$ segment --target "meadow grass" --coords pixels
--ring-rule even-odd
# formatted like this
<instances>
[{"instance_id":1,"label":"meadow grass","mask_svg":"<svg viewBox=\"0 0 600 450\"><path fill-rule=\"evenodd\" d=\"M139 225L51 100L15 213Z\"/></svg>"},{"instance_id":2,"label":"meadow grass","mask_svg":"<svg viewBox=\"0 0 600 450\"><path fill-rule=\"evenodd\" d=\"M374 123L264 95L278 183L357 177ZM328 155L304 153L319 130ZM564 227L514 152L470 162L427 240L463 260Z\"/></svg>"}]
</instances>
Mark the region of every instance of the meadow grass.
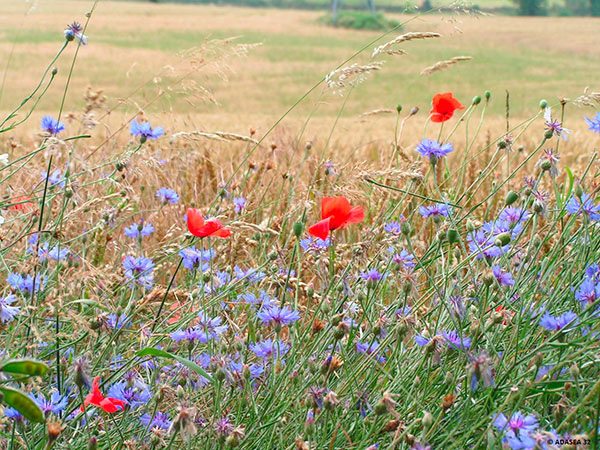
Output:
<instances>
[{"instance_id":1,"label":"meadow grass","mask_svg":"<svg viewBox=\"0 0 600 450\"><path fill-rule=\"evenodd\" d=\"M271 449L598 449L600 386L598 364L598 308L600 303L598 161L600 92L584 89L595 65L581 35L594 21L521 21L573 37L551 46L539 38L516 55L508 48L502 18L461 18L464 33L417 41L414 35L398 47L410 55L372 55L374 48L395 37L318 28L311 13L272 12L271 33L238 18L239 9L109 3L59 2L54 9L41 2L1 47L11 56L3 89L0 140L1 225L0 332L2 336L0 444L1 448L90 449L258 448ZM459 22L419 17L406 23L405 31L441 31ZM417 74L432 64L464 53L474 57L423 79ZM515 66L510 96L493 84L501 78L495 57ZM60 34L68 10L84 23L89 45L80 47L75 26ZM207 39L196 30L199 16L210 34L246 31L244 40ZM435 106L434 93L452 91L463 106L453 111ZM178 59L172 55L185 37L196 47ZM13 4L1 21L15 25ZM566 69L553 58L557 53L570 61ZM260 48L247 35L266 38ZM279 45L270 46L267 36L279 36Z\"/></svg>"}]
</instances>

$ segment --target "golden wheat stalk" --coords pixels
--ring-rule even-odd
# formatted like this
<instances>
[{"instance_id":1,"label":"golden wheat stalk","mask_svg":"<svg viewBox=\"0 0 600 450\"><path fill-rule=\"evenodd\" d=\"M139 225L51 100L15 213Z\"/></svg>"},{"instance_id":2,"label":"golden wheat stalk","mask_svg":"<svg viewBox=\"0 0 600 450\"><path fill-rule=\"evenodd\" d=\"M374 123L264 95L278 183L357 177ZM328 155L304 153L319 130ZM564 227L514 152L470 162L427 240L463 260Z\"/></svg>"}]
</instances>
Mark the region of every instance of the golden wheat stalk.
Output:
<instances>
[{"instance_id":1,"label":"golden wheat stalk","mask_svg":"<svg viewBox=\"0 0 600 450\"><path fill-rule=\"evenodd\" d=\"M388 114L396 112L396 110L392 109L376 109L374 110L365 112L359 115L359 117L363 118L377 115Z\"/></svg>"},{"instance_id":2,"label":"golden wheat stalk","mask_svg":"<svg viewBox=\"0 0 600 450\"><path fill-rule=\"evenodd\" d=\"M400 43L412 40L434 38L441 37L441 34L432 32L410 32L398 36L392 40L380 46L375 48L373 52L372 57L373 58L382 53L391 54L405 54L404 50L396 50L394 51L390 50L391 47Z\"/></svg>"},{"instance_id":3,"label":"golden wheat stalk","mask_svg":"<svg viewBox=\"0 0 600 450\"><path fill-rule=\"evenodd\" d=\"M181 132L171 135L171 138L183 138L192 140L196 140L199 138L204 138L216 140L223 142L230 141L238 141L249 142L254 144L258 144L257 140L250 137L237 134L233 133L218 131L213 132L191 131L193 132Z\"/></svg>"},{"instance_id":4,"label":"golden wheat stalk","mask_svg":"<svg viewBox=\"0 0 600 450\"><path fill-rule=\"evenodd\" d=\"M369 73L380 70L383 63L379 62L361 66L357 64L353 64L333 71L328 74L325 79L326 83L334 92L338 92L347 86L351 86L359 84L363 81Z\"/></svg>"},{"instance_id":5,"label":"golden wheat stalk","mask_svg":"<svg viewBox=\"0 0 600 450\"><path fill-rule=\"evenodd\" d=\"M422 76L430 75L436 72L447 69L447 68L460 62L472 60L472 57L468 56L458 56L448 60L444 61L440 61L431 66L426 68L421 71Z\"/></svg>"}]
</instances>

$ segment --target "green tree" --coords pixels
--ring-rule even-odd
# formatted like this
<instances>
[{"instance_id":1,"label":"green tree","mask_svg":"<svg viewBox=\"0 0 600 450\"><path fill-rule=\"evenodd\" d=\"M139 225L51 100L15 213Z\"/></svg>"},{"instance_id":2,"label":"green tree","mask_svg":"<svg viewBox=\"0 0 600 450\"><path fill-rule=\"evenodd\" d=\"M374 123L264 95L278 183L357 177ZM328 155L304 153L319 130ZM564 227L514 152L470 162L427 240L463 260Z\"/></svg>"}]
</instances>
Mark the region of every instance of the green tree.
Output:
<instances>
[{"instance_id":1,"label":"green tree","mask_svg":"<svg viewBox=\"0 0 600 450\"><path fill-rule=\"evenodd\" d=\"M600 0L589 0L590 4L590 12L592 16L600 16Z\"/></svg>"},{"instance_id":2,"label":"green tree","mask_svg":"<svg viewBox=\"0 0 600 450\"><path fill-rule=\"evenodd\" d=\"M546 10L546 0L512 0L517 4L519 8L519 14L527 16L536 16L543 15Z\"/></svg>"}]
</instances>

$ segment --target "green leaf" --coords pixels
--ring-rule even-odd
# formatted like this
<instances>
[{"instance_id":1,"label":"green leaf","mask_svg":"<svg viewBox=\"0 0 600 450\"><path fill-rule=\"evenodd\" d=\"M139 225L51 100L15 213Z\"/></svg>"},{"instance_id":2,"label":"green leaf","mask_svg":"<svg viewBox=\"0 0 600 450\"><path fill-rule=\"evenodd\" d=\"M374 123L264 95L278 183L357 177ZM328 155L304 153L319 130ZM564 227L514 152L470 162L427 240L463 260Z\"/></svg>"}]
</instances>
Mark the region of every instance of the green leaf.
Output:
<instances>
[{"instance_id":1,"label":"green leaf","mask_svg":"<svg viewBox=\"0 0 600 450\"><path fill-rule=\"evenodd\" d=\"M136 352L136 355L141 357L146 356L153 356L175 360L204 377L212 381L214 381L213 377L201 367L197 364L189 360L165 351L154 348L146 348Z\"/></svg>"},{"instance_id":2,"label":"green leaf","mask_svg":"<svg viewBox=\"0 0 600 450\"><path fill-rule=\"evenodd\" d=\"M41 362L35 360L27 359L14 359L16 360L11 360L4 364L0 369L0 371L9 373L14 374L20 374L32 376L42 376L46 374L48 370L48 366Z\"/></svg>"},{"instance_id":3,"label":"green leaf","mask_svg":"<svg viewBox=\"0 0 600 450\"><path fill-rule=\"evenodd\" d=\"M570 197L573 191L574 183L574 176L572 172L568 166L565 166L565 171L567 172L569 181L569 186L565 196L565 200Z\"/></svg>"},{"instance_id":4,"label":"green leaf","mask_svg":"<svg viewBox=\"0 0 600 450\"><path fill-rule=\"evenodd\" d=\"M32 422L43 423L45 421L43 412L37 404L26 394L20 390L8 387L0 387L0 391L3 395L3 402L20 412L24 417Z\"/></svg>"}]
</instances>

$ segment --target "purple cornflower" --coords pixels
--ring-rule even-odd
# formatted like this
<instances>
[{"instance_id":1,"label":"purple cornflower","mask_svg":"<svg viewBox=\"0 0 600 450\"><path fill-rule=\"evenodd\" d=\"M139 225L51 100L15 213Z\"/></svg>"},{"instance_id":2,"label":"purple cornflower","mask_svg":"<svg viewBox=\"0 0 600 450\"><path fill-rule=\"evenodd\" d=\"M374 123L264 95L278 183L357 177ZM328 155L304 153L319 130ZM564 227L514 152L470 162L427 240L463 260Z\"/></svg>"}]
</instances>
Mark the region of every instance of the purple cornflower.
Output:
<instances>
[{"instance_id":1,"label":"purple cornflower","mask_svg":"<svg viewBox=\"0 0 600 450\"><path fill-rule=\"evenodd\" d=\"M216 433L222 435L220 436L226 437L233 431L235 427L233 423L231 421L229 417L223 417L215 423L214 428Z\"/></svg>"},{"instance_id":2,"label":"purple cornflower","mask_svg":"<svg viewBox=\"0 0 600 450\"><path fill-rule=\"evenodd\" d=\"M197 328L201 329L207 333L214 338L218 338L219 336L227 331L228 327L227 325L221 325L222 319L219 317L210 318L204 311L200 310L197 315L199 319L198 323Z\"/></svg>"},{"instance_id":3,"label":"purple cornflower","mask_svg":"<svg viewBox=\"0 0 600 450\"><path fill-rule=\"evenodd\" d=\"M452 213L452 207L441 203L437 203L429 207L423 206L419 207L419 212L422 216L426 218L431 217L446 217Z\"/></svg>"},{"instance_id":4,"label":"purple cornflower","mask_svg":"<svg viewBox=\"0 0 600 450\"><path fill-rule=\"evenodd\" d=\"M40 273L36 275L35 283L33 277L29 274L25 277L19 274L13 272L8 275L7 281L13 289L31 294L33 293L35 286L35 291L39 291L44 289L44 280Z\"/></svg>"},{"instance_id":5,"label":"purple cornflower","mask_svg":"<svg viewBox=\"0 0 600 450\"><path fill-rule=\"evenodd\" d=\"M154 232L154 228L152 224L148 222L144 223L144 221L140 219L139 223L126 227L124 232L125 236L132 238L139 238L148 236Z\"/></svg>"},{"instance_id":6,"label":"purple cornflower","mask_svg":"<svg viewBox=\"0 0 600 450\"><path fill-rule=\"evenodd\" d=\"M71 24L64 30L65 37L67 40L71 40L76 37L82 45L87 45L87 37L83 33L83 29L82 25L75 21Z\"/></svg>"},{"instance_id":7,"label":"purple cornflower","mask_svg":"<svg viewBox=\"0 0 600 450\"><path fill-rule=\"evenodd\" d=\"M567 326L568 325L576 325L578 320L577 315L570 311L568 311L558 316L553 316L546 312L540 321L539 324L545 328L550 331L558 331Z\"/></svg>"},{"instance_id":8,"label":"purple cornflower","mask_svg":"<svg viewBox=\"0 0 600 450\"><path fill-rule=\"evenodd\" d=\"M582 214L588 217L594 221L600 219L600 205L594 205L590 195L585 193L580 198L576 196L572 196L568 202L565 208L569 214L582 215Z\"/></svg>"},{"instance_id":9,"label":"purple cornflower","mask_svg":"<svg viewBox=\"0 0 600 450\"><path fill-rule=\"evenodd\" d=\"M125 401L130 406L131 410L144 405L151 399L152 395L147 385L141 381L138 383L131 386L125 381L121 381L112 385L107 392L107 397L110 397Z\"/></svg>"},{"instance_id":10,"label":"purple cornflower","mask_svg":"<svg viewBox=\"0 0 600 450\"><path fill-rule=\"evenodd\" d=\"M247 304L251 305L258 309L267 309L277 305L278 304L278 300L268 294L264 290L260 290L257 295L250 293L240 294L238 297L238 301L243 301Z\"/></svg>"},{"instance_id":11,"label":"purple cornflower","mask_svg":"<svg viewBox=\"0 0 600 450\"><path fill-rule=\"evenodd\" d=\"M545 111L544 117L546 126L546 130L551 132L553 136L554 135L564 140L568 140L568 134L572 131L562 127L562 123L558 120L553 119L551 116L551 110L548 106Z\"/></svg>"},{"instance_id":12,"label":"purple cornflower","mask_svg":"<svg viewBox=\"0 0 600 450\"><path fill-rule=\"evenodd\" d=\"M48 257L53 260L58 261L62 260L68 256L70 252L70 250L65 246L55 245L48 253Z\"/></svg>"},{"instance_id":13,"label":"purple cornflower","mask_svg":"<svg viewBox=\"0 0 600 450\"><path fill-rule=\"evenodd\" d=\"M245 208L247 201L244 197L234 197L232 201L235 206L234 211L236 214L240 214L243 209Z\"/></svg>"},{"instance_id":14,"label":"purple cornflower","mask_svg":"<svg viewBox=\"0 0 600 450\"><path fill-rule=\"evenodd\" d=\"M335 166L338 164L328 160L322 164L325 169L325 174L327 175L334 176L337 174L335 170Z\"/></svg>"},{"instance_id":15,"label":"purple cornflower","mask_svg":"<svg viewBox=\"0 0 600 450\"><path fill-rule=\"evenodd\" d=\"M411 270L415 267L416 263L414 262L415 256L404 249L399 253L394 253L394 252L394 248L390 247L388 252L393 253L392 261L400 266L401 269L407 269Z\"/></svg>"},{"instance_id":16,"label":"purple cornflower","mask_svg":"<svg viewBox=\"0 0 600 450\"><path fill-rule=\"evenodd\" d=\"M141 144L148 139L157 139L163 135L164 135L164 127L157 127L153 129L148 121L144 121L138 123L137 120L132 120L130 127L130 134L134 136L139 136Z\"/></svg>"},{"instance_id":17,"label":"purple cornflower","mask_svg":"<svg viewBox=\"0 0 600 450\"><path fill-rule=\"evenodd\" d=\"M325 240L318 238L307 237L309 238L303 239L300 241L300 245L305 252L312 252L317 253L322 251L326 249L330 246L330 237Z\"/></svg>"},{"instance_id":18,"label":"purple cornflower","mask_svg":"<svg viewBox=\"0 0 600 450\"><path fill-rule=\"evenodd\" d=\"M112 313L108 315L107 323L108 327L112 328L113 329L119 329L130 324L130 320L128 316L124 313L118 316L114 313Z\"/></svg>"},{"instance_id":19,"label":"purple cornflower","mask_svg":"<svg viewBox=\"0 0 600 450\"><path fill-rule=\"evenodd\" d=\"M415 343L420 346L423 347L427 345L431 342L431 339L419 334L418 334L414 336L415 342Z\"/></svg>"},{"instance_id":20,"label":"purple cornflower","mask_svg":"<svg viewBox=\"0 0 600 450\"><path fill-rule=\"evenodd\" d=\"M511 234L511 239L515 241L523 230L523 225L519 222L512 224L508 222L498 220L494 222L487 222L479 229L468 234L467 239L469 248L473 254L476 254L478 259L482 258L483 256L492 258L497 257L506 252L510 249L510 244L499 248L495 244L495 240L498 235L502 233L507 232Z\"/></svg>"},{"instance_id":21,"label":"purple cornflower","mask_svg":"<svg viewBox=\"0 0 600 450\"><path fill-rule=\"evenodd\" d=\"M415 150L423 156L428 157L434 165L438 160L447 155L453 151L453 147L451 143L446 143L442 145L437 141L435 141L428 139L423 139L416 148Z\"/></svg>"},{"instance_id":22,"label":"purple cornflower","mask_svg":"<svg viewBox=\"0 0 600 450\"><path fill-rule=\"evenodd\" d=\"M525 209L520 207L505 207L499 216L499 220L511 223L524 222L528 220L531 214Z\"/></svg>"},{"instance_id":23,"label":"purple cornflower","mask_svg":"<svg viewBox=\"0 0 600 450\"><path fill-rule=\"evenodd\" d=\"M250 374L250 379L255 379L259 378L264 374L265 368L262 364L252 364L248 365L241 362L232 361L229 367L232 373L242 377L244 372L244 369L248 369Z\"/></svg>"},{"instance_id":24,"label":"purple cornflower","mask_svg":"<svg viewBox=\"0 0 600 450\"><path fill-rule=\"evenodd\" d=\"M463 319L466 313L466 308L465 303L461 295L454 295L447 298L450 305L450 312L455 316Z\"/></svg>"},{"instance_id":25,"label":"purple cornflower","mask_svg":"<svg viewBox=\"0 0 600 450\"><path fill-rule=\"evenodd\" d=\"M13 294L9 294L4 297L0 297L0 322L5 324L12 321L16 315L20 313L20 307L16 306L10 306L18 300Z\"/></svg>"},{"instance_id":26,"label":"purple cornflower","mask_svg":"<svg viewBox=\"0 0 600 450\"><path fill-rule=\"evenodd\" d=\"M372 284L376 283L382 279L385 278L385 275L380 273L377 269L370 269L366 271L360 273L360 278L367 282Z\"/></svg>"},{"instance_id":27,"label":"purple cornflower","mask_svg":"<svg viewBox=\"0 0 600 450\"><path fill-rule=\"evenodd\" d=\"M48 133L54 136L56 136L65 130L65 124L54 119L49 115L47 115L42 118L41 123L41 128Z\"/></svg>"},{"instance_id":28,"label":"purple cornflower","mask_svg":"<svg viewBox=\"0 0 600 450\"><path fill-rule=\"evenodd\" d=\"M263 324L272 324L278 328L288 325L300 319L300 315L298 311L292 311L289 307L285 306L282 308L276 305L271 306L271 307L264 309L257 313L257 317L261 320Z\"/></svg>"},{"instance_id":29,"label":"purple cornflower","mask_svg":"<svg viewBox=\"0 0 600 450\"><path fill-rule=\"evenodd\" d=\"M452 348L457 350L460 349L466 349L470 348L471 343L471 339L463 335L462 337L454 330L443 330L442 334L447 344Z\"/></svg>"},{"instance_id":30,"label":"purple cornflower","mask_svg":"<svg viewBox=\"0 0 600 450\"><path fill-rule=\"evenodd\" d=\"M557 152L553 149L545 149L542 155L539 160L536 164L536 167L542 168L542 170L548 170L551 177L554 178L559 175L558 164L560 158Z\"/></svg>"},{"instance_id":31,"label":"purple cornflower","mask_svg":"<svg viewBox=\"0 0 600 450\"><path fill-rule=\"evenodd\" d=\"M596 283L592 278L586 278L575 293L575 298L583 303L584 307L595 302L600 298L600 284Z\"/></svg>"},{"instance_id":32,"label":"purple cornflower","mask_svg":"<svg viewBox=\"0 0 600 450\"><path fill-rule=\"evenodd\" d=\"M184 330L178 330L169 334L173 341L178 342L184 340L188 341L193 342L197 340L202 343L206 343L209 339L209 335L204 331L196 327L191 327Z\"/></svg>"},{"instance_id":33,"label":"purple cornflower","mask_svg":"<svg viewBox=\"0 0 600 450\"><path fill-rule=\"evenodd\" d=\"M356 349L357 353L365 354L370 355L374 355L376 360L379 362L384 363L386 362L386 358L380 354L380 343L376 340L371 341L373 342L367 343L362 343L361 341L357 341L356 345Z\"/></svg>"},{"instance_id":34,"label":"purple cornflower","mask_svg":"<svg viewBox=\"0 0 600 450\"><path fill-rule=\"evenodd\" d=\"M504 432L503 442L507 443L513 450L522 449L533 449L536 444L535 440L530 436L538 426L538 423L535 415L524 416L521 412L515 412L509 420L502 412L495 418L493 424L499 431Z\"/></svg>"},{"instance_id":35,"label":"purple cornflower","mask_svg":"<svg viewBox=\"0 0 600 450\"><path fill-rule=\"evenodd\" d=\"M511 273L509 272L503 272L499 264L492 267L492 272L499 284L507 286L514 286L515 282Z\"/></svg>"},{"instance_id":36,"label":"purple cornflower","mask_svg":"<svg viewBox=\"0 0 600 450\"><path fill-rule=\"evenodd\" d=\"M164 187L161 188L156 191L156 195L164 204L169 203L174 204L178 203L179 199L179 195L172 189Z\"/></svg>"},{"instance_id":37,"label":"purple cornflower","mask_svg":"<svg viewBox=\"0 0 600 450\"><path fill-rule=\"evenodd\" d=\"M144 413L140 418L140 422L144 425L149 428L158 428L166 431L171 427L172 421L168 417L166 413L159 411L155 413L154 417L151 418L150 414Z\"/></svg>"},{"instance_id":38,"label":"purple cornflower","mask_svg":"<svg viewBox=\"0 0 600 450\"><path fill-rule=\"evenodd\" d=\"M393 221L385 224L384 227L384 231L385 231L395 236L398 236L402 234L402 223L404 223L408 220L402 215L401 215L398 221Z\"/></svg>"},{"instance_id":39,"label":"purple cornflower","mask_svg":"<svg viewBox=\"0 0 600 450\"><path fill-rule=\"evenodd\" d=\"M484 351L477 356L469 356L470 364L466 367L471 377L471 391L476 391L479 382L483 382L484 387L496 386L493 377L494 370L493 369L492 362L487 352Z\"/></svg>"},{"instance_id":40,"label":"purple cornflower","mask_svg":"<svg viewBox=\"0 0 600 450\"><path fill-rule=\"evenodd\" d=\"M55 169L49 177L47 171L41 171L41 177L44 182L48 177L48 183L53 186L59 186L60 188L64 188L66 183L66 177L61 175L61 169Z\"/></svg>"},{"instance_id":41,"label":"purple cornflower","mask_svg":"<svg viewBox=\"0 0 600 450\"><path fill-rule=\"evenodd\" d=\"M132 285L135 283L144 288L149 290L152 286L154 281L154 273L153 275L154 263L150 258L144 257L134 257L129 255L124 258L122 263L125 273L126 278L131 281Z\"/></svg>"},{"instance_id":42,"label":"purple cornflower","mask_svg":"<svg viewBox=\"0 0 600 450\"><path fill-rule=\"evenodd\" d=\"M279 359L289 351L290 346L284 342L268 340L264 340L256 343L251 343L249 347L254 354L260 358L265 359Z\"/></svg>"},{"instance_id":43,"label":"purple cornflower","mask_svg":"<svg viewBox=\"0 0 600 450\"><path fill-rule=\"evenodd\" d=\"M594 131L592 132L600 134L600 112L596 112L596 115L592 118L584 117L584 119L589 126L589 130Z\"/></svg>"},{"instance_id":44,"label":"purple cornflower","mask_svg":"<svg viewBox=\"0 0 600 450\"><path fill-rule=\"evenodd\" d=\"M216 255L213 249L207 250L200 250L193 246L180 250L179 254L183 259L183 265L186 269L191 270L195 270L201 267L201 271L207 270L209 267L207 263Z\"/></svg>"},{"instance_id":45,"label":"purple cornflower","mask_svg":"<svg viewBox=\"0 0 600 450\"><path fill-rule=\"evenodd\" d=\"M61 394L54 390L48 399L41 392L37 395L31 394L31 397L34 401L40 408L43 412L45 416L51 413L58 414L67 406L68 402L67 398L62 396Z\"/></svg>"}]
</instances>

